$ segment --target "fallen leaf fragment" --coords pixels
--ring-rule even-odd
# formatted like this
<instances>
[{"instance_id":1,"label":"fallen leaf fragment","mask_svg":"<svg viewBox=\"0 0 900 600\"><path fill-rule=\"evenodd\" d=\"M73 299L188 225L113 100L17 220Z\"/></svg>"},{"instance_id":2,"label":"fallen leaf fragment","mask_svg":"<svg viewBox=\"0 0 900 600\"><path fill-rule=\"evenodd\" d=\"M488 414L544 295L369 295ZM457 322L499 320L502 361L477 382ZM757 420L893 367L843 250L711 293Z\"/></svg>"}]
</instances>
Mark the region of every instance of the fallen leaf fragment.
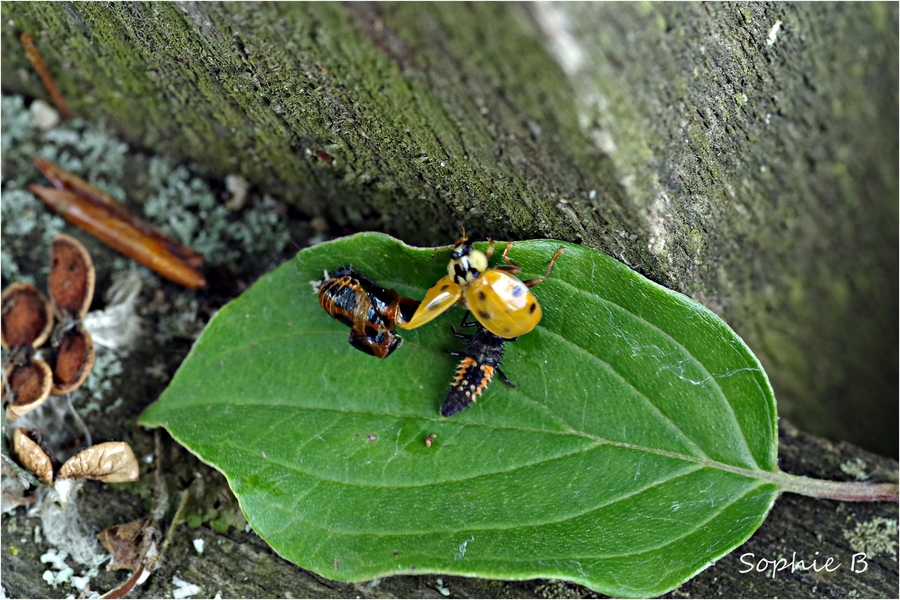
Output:
<instances>
[{"instance_id":1,"label":"fallen leaf fragment","mask_svg":"<svg viewBox=\"0 0 900 600\"><path fill-rule=\"evenodd\" d=\"M130 446L123 442L106 442L88 448L66 461L61 468L58 475L58 479L79 479L86 478L95 479L105 482L121 482L136 481L139 476L139 464Z\"/></svg>"},{"instance_id":2,"label":"fallen leaf fragment","mask_svg":"<svg viewBox=\"0 0 900 600\"><path fill-rule=\"evenodd\" d=\"M121 585L107 593L101 598L122 598L133 588L143 582L158 565L159 559L159 543L162 536L151 516L128 523L108 527L96 536L111 555L112 559L106 570L130 570L134 573Z\"/></svg>"},{"instance_id":3,"label":"fallen leaf fragment","mask_svg":"<svg viewBox=\"0 0 900 600\"><path fill-rule=\"evenodd\" d=\"M20 463L41 481L48 484L52 484L54 479L54 461L49 452L41 443L40 433L34 430L18 428L14 431L13 444L13 452Z\"/></svg>"},{"instance_id":4,"label":"fallen leaf fragment","mask_svg":"<svg viewBox=\"0 0 900 600\"><path fill-rule=\"evenodd\" d=\"M123 598L136 586L146 580L150 573L147 569L141 569L134 572L124 583L110 591L100 597L101 600L114 599L119 599Z\"/></svg>"},{"instance_id":5,"label":"fallen leaf fragment","mask_svg":"<svg viewBox=\"0 0 900 600\"><path fill-rule=\"evenodd\" d=\"M149 543L158 544L159 531L154 527L152 531L148 529L153 523L153 517L149 517L119 525L114 525L106 528L97 536L102 544L113 557L106 570L126 570L135 571L144 564L144 558L147 553Z\"/></svg>"},{"instance_id":6,"label":"fallen leaf fragment","mask_svg":"<svg viewBox=\"0 0 900 600\"><path fill-rule=\"evenodd\" d=\"M118 212L109 210L100 204L87 201L81 196L73 192L34 185L30 185L29 189L65 219L93 235L114 249L153 270L170 280L192 289L197 289L206 286L206 281L192 266L174 254L156 236L148 235L146 229L133 224L134 218L125 221Z\"/></svg>"},{"instance_id":7,"label":"fallen leaf fragment","mask_svg":"<svg viewBox=\"0 0 900 600\"><path fill-rule=\"evenodd\" d=\"M65 119L71 118L72 114L64 98L57 87L40 53L34 44L30 35L26 33L22 33L20 39L25 51L26 56L39 76L61 116Z\"/></svg>"}]
</instances>

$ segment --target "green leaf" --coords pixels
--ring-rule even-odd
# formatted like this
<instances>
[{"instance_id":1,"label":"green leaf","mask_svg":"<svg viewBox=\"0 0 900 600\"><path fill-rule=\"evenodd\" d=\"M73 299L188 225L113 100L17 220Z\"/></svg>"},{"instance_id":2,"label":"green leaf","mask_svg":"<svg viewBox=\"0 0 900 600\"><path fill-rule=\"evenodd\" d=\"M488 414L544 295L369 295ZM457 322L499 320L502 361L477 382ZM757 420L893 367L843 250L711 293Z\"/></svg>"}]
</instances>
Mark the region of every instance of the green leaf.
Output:
<instances>
[{"instance_id":1,"label":"green leaf","mask_svg":"<svg viewBox=\"0 0 900 600\"><path fill-rule=\"evenodd\" d=\"M406 343L384 362L350 347L349 330L320 309L309 282L346 263L385 286L418 299L446 271L449 249L416 249L381 234L362 234L306 249L222 309L211 322L163 395L140 418L144 426L165 426L176 440L226 475L251 525L279 554L305 568L334 579L357 581L393 574L437 573L505 579L564 578L614 596L655 596L676 587L742 543L760 526L779 492L775 401L762 367L739 337L711 312L682 295L656 285L598 251L568 243L550 279L533 289L545 311L538 329L507 346L502 369L518 387L512 390L497 380L472 407L446 420L438 412L458 361L444 352L462 348L448 329L463 317L459 308L417 330L401 333ZM517 241L509 255L524 268L523 278L543 274L560 241ZM430 448L424 444L428 434L437 434Z\"/></svg>"}]
</instances>

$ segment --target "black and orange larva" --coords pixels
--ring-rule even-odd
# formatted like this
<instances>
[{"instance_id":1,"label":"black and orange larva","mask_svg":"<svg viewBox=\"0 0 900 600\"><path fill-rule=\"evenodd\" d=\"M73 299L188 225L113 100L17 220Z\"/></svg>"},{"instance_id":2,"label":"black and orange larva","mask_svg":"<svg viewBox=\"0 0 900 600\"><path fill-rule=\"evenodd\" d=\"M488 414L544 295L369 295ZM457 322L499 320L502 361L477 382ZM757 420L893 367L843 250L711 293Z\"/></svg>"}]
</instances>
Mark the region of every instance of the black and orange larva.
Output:
<instances>
[{"instance_id":1,"label":"black and orange larva","mask_svg":"<svg viewBox=\"0 0 900 600\"><path fill-rule=\"evenodd\" d=\"M499 367L503 355L505 342L514 341L518 338L505 339L493 333L477 322L467 322L468 312L460 327L477 327L476 333L470 335L462 334L451 328L455 336L468 341L467 346L463 352L451 352L450 355L463 357L457 368L456 375L441 407L440 412L442 416L448 417L467 408L487 388L496 372L508 386L515 388Z\"/></svg>"}]
</instances>

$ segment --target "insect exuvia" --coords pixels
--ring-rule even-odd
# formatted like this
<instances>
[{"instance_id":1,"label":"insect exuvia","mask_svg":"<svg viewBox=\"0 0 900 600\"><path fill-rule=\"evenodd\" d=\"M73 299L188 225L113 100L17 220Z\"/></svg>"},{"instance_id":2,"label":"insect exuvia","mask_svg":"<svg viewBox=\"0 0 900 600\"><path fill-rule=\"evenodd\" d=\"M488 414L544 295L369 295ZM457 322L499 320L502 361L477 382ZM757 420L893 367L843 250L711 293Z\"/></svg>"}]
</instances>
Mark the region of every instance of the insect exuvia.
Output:
<instances>
[{"instance_id":1,"label":"insect exuvia","mask_svg":"<svg viewBox=\"0 0 900 600\"><path fill-rule=\"evenodd\" d=\"M504 339L491 332L477 322L467 322L468 313L462 322L461 327L477 327L476 333L470 335L462 334L451 328L455 336L468 341L467 346L463 352L450 352L451 355L463 357L458 366L455 378L440 409L441 416L448 417L463 410L476 400L489 385L495 372L499 374L502 380L511 387L516 388L499 368L504 350L504 343L515 339Z\"/></svg>"},{"instance_id":2,"label":"insect exuvia","mask_svg":"<svg viewBox=\"0 0 900 600\"><path fill-rule=\"evenodd\" d=\"M476 250L467 237L463 236L453 245L447 274L428 290L418 309L408 322L397 322L398 326L405 329L414 329L434 319L458 302L473 313L478 322L495 335L509 339L528 333L536 327L542 316L541 307L529 288L536 286L548 278L553 270L555 262L565 249L560 247L550 261L546 274L523 282L516 277L522 269L508 257L513 242L509 241L501 257L506 264L488 268L488 262L494 251L494 241L489 239L490 245L486 253Z\"/></svg>"},{"instance_id":3,"label":"insect exuvia","mask_svg":"<svg viewBox=\"0 0 900 600\"><path fill-rule=\"evenodd\" d=\"M328 314L351 328L349 341L352 346L365 353L384 359L402 344L402 339L395 334L395 325L408 322L420 304L411 298L401 297L393 290L380 287L372 280L358 273L350 265L337 269L331 276L325 271L323 280L310 282L318 295L319 303Z\"/></svg>"}]
</instances>

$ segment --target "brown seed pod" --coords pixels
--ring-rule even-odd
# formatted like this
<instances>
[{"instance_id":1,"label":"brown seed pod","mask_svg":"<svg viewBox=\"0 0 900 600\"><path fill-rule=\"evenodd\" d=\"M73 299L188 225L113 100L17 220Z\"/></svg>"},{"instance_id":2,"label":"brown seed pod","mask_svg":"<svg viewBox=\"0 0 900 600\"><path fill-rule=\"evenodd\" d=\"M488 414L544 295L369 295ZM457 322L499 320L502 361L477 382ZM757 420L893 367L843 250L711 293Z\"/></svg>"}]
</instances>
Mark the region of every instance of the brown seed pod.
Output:
<instances>
[{"instance_id":1,"label":"brown seed pod","mask_svg":"<svg viewBox=\"0 0 900 600\"><path fill-rule=\"evenodd\" d=\"M106 442L88 448L66 461L61 468L58 475L58 479L77 479L86 478L95 479L105 482L125 482L138 480L139 474L139 464L130 446L123 442Z\"/></svg>"},{"instance_id":2,"label":"brown seed pod","mask_svg":"<svg viewBox=\"0 0 900 600\"><path fill-rule=\"evenodd\" d=\"M48 365L40 359L31 359L28 363L21 365L10 364L5 373L5 382L4 397L10 394L11 398L6 409L7 420L11 422L20 417L34 410L44 402L50 393L53 383L53 375Z\"/></svg>"},{"instance_id":3,"label":"brown seed pod","mask_svg":"<svg viewBox=\"0 0 900 600\"><path fill-rule=\"evenodd\" d=\"M48 484L52 484L54 480L54 458L42 445L39 431L17 428L14 433L13 442L13 451L20 463L41 481Z\"/></svg>"},{"instance_id":4,"label":"brown seed pod","mask_svg":"<svg viewBox=\"0 0 900 600\"><path fill-rule=\"evenodd\" d=\"M37 347L43 344L49 336L53 326L53 319L51 305L43 294L33 285L21 283L13 283L2 292L2 347L8 349L21 345L27 345Z\"/></svg>"},{"instance_id":5,"label":"brown seed pod","mask_svg":"<svg viewBox=\"0 0 900 600\"><path fill-rule=\"evenodd\" d=\"M76 239L63 233L53 237L53 244L50 274L48 280L48 290L52 300L57 318L82 318L87 312L93 299L95 280L95 271L91 257L83 245Z\"/></svg>"},{"instance_id":6,"label":"brown seed pod","mask_svg":"<svg viewBox=\"0 0 900 600\"><path fill-rule=\"evenodd\" d=\"M52 395L59 395L65 394L75 390L84 382L93 367L95 360L95 353L92 339L90 335L82 326L78 325L63 332L59 338L59 345L53 372Z\"/></svg>"}]
</instances>

